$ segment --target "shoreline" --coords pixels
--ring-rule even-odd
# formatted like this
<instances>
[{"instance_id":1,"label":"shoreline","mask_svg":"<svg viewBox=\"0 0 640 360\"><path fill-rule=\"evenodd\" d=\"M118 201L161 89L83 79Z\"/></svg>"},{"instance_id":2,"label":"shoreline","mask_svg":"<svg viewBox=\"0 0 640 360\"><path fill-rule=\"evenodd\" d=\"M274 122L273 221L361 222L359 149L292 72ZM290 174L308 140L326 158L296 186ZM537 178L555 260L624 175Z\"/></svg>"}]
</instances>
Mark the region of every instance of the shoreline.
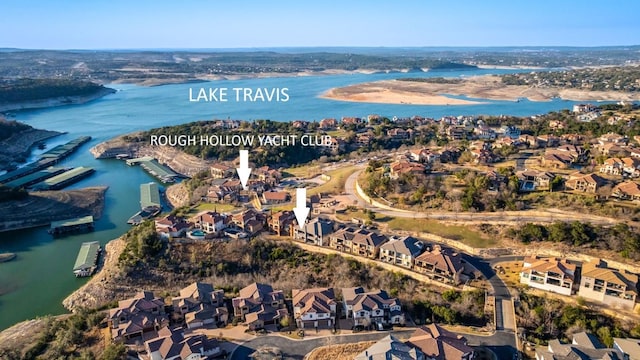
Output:
<instances>
[{"instance_id":1,"label":"shoreline","mask_svg":"<svg viewBox=\"0 0 640 360\"><path fill-rule=\"evenodd\" d=\"M0 105L0 113L6 113L18 111L39 109L69 105L77 105L84 104L111 94L115 93L117 90L106 87L91 95L73 96L67 96L51 98L15 103L4 104Z\"/></svg>"},{"instance_id":2,"label":"shoreline","mask_svg":"<svg viewBox=\"0 0 640 360\"><path fill-rule=\"evenodd\" d=\"M468 105L485 104L482 100L491 101L511 101L516 102L523 98L533 102L550 101L557 99L580 102L617 101L640 101L640 93L631 93L612 91L596 91L576 89L543 88L520 85L504 85L499 76L491 75L482 75L466 78L461 83L451 84L420 82L410 82L394 80L386 80L356 84L343 87L333 88L318 96L321 98L342 101L396 104L447 105ZM462 96L472 98L470 100L451 98L446 95Z\"/></svg>"}]
</instances>

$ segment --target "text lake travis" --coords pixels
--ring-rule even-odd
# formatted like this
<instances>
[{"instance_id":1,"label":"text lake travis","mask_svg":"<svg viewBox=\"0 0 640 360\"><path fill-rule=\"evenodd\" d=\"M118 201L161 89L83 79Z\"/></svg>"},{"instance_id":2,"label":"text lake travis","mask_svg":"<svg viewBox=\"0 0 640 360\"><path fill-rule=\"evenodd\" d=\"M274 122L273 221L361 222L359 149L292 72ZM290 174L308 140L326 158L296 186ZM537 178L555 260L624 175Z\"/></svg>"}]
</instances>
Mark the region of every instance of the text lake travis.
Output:
<instances>
[{"instance_id":1,"label":"text lake travis","mask_svg":"<svg viewBox=\"0 0 640 360\"><path fill-rule=\"evenodd\" d=\"M305 134L300 136L295 134L286 134L288 135L276 134L253 135L247 134L228 134L224 135L150 135L150 145L155 146L210 146L233 147L274 146L294 146L299 144L306 147L323 146L331 146L333 142L332 137L328 135Z\"/></svg>"},{"instance_id":2,"label":"text lake travis","mask_svg":"<svg viewBox=\"0 0 640 360\"><path fill-rule=\"evenodd\" d=\"M189 88L189 102L226 102L230 101L241 102L289 102L288 88L278 88L280 87L264 88L234 87L230 89L225 87L221 87L215 88L211 87L207 88L202 87L198 89Z\"/></svg>"}]
</instances>

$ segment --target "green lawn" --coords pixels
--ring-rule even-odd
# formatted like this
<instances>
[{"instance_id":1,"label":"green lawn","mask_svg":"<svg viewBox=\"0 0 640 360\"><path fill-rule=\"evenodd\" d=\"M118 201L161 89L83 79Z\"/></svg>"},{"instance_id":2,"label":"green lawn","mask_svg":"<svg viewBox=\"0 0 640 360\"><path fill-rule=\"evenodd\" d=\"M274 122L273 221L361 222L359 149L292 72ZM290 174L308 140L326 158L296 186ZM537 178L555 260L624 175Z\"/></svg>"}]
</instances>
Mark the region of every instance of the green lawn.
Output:
<instances>
[{"instance_id":1,"label":"green lawn","mask_svg":"<svg viewBox=\"0 0 640 360\"><path fill-rule=\"evenodd\" d=\"M307 193L308 195L312 195L320 193L324 193L339 194L343 193L345 188L345 183L348 177L356 171L359 170L354 166L349 166L337 169L325 173L332 178L324 184L308 190Z\"/></svg>"},{"instance_id":2,"label":"green lawn","mask_svg":"<svg viewBox=\"0 0 640 360\"><path fill-rule=\"evenodd\" d=\"M196 214L202 211L211 211L215 210L221 213L226 212L230 212L241 209L230 204L219 204L205 203L201 203L191 209L190 214Z\"/></svg>"},{"instance_id":3,"label":"green lawn","mask_svg":"<svg viewBox=\"0 0 640 360\"><path fill-rule=\"evenodd\" d=\"M412 231L429 233L446 238L457 240L467 245L478 248L486 248L496 245L496 240L484 236L480 233L463 225L445 225L435 220L423 219L395 218L388 222L389 229Z\"/></svg>"}]
</instances>

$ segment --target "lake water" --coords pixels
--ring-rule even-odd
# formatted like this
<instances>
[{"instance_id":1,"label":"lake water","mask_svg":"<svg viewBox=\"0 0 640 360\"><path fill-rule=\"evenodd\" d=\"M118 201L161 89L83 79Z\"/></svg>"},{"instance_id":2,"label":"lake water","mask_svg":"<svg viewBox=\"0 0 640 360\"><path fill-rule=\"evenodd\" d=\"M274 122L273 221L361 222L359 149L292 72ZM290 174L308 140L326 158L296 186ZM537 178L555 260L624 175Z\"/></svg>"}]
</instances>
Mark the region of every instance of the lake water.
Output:
<instances>
[{"instance_id":1,"label":"lake water","mask_svg":"<svg viewBox=\"0 0 640 360\"><path fill-rule=\"evenodd\" d=\"M302 120L318 120L329 117L356 116L363 117L369 114L378 114L390 117L419 115L436 118L447 115L509 114L521 116L539 114L571 107L575 102L556 100L548 102L529 102L489 101L482 105L456 106L397 105L354 103L322 99L316 97L330 88L363 82L404 77L466 76L515 72L502 70L473 70L469 71L436 71L425 73L315 76L219 81L209 83L170 85L147 88L130 85L112 85L118 92L87 104L20 112L16 113L16 119L38 128L69 132L47 142L49 148L82 135L89 135L94 138L61 164L67 166L88 166L96 168L95 174L70 187L75 188L107 184L106 205L103 217L97 221L95 232L54 239L47 233L45 227L4 233L0 233L0 251L16 252L18 257L15 261L0 264L0 330L20 321L48 314L59 314L66 311L61 304L62 300L87 280L74 278L71 270L81 243L87 241L99 241L103 244L127 231L126 220L139 209L139 184L155 180L138 167L129 167L118 160L95 160L88 151L90 147L117 135L133 131L208 119L268 119L281 121ZM225 103L189 102L189 87L195 88L206 87L233 87L267 88L288 88L289 102L246 103L230 101Z\"/></svg>"}]
</instances>

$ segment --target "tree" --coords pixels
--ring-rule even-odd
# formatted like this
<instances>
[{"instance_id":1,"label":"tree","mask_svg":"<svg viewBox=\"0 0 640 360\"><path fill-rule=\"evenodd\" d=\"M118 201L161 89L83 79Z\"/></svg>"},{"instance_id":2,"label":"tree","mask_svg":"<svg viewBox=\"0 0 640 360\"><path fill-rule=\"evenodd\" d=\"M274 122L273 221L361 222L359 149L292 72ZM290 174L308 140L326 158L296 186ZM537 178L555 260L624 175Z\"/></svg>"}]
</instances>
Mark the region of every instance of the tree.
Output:
<instances>
[{"instance_id":1,"label":"tree","mask_svg":"<svg viewBox=\"0 0 640 360\"><path fill-rule=\"evenodd\" d=\"M121 343L113 343L106 347L100 359L101 360L126 360L126 347Z\"/></svg>"}]
</instances>

